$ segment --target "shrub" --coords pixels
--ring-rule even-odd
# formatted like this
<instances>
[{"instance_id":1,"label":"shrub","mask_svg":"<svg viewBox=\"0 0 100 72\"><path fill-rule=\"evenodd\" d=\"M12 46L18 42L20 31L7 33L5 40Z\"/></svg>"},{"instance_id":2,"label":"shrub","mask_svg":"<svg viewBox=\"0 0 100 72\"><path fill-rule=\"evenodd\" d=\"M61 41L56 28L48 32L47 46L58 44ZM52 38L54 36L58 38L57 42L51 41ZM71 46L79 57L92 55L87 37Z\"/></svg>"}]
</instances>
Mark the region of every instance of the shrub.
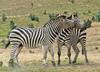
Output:
<instances>
[{"instance_id":1,"label":"shrub","mask_svg":"<svg viewBox=\"0 0 100 72\"><path fill-rule=\"evenodd\" d=\"M35 16L35 21L39 22L39 17Z\"/></svg>"},{"instance_id":2,"label":"shrub","mask_svg":"<svg viewBox=\"0 0 100 72\"><path fill-rule=\"evenodd\" d=\"M7 16L4 14L2 14L2 21L6 21L7 20Z\"/></svg>"},{"instance_id":3,"label":"shrub","mask_svg":"<svg viewBox=\"0 0 100 72\"><path fill-rule=\"evenodd\" d=\"M15 21L10 21L10 28L11 30L15 28L16 26L17 25L13 22Z\"/></svg>"},{"instance_id":4,"label":"shrub","mask_svg":"<svg viewBox=\"0 0 100 72\"><path fill-rule=\"evenodd\" d=\"M29 23L31 24L28 24L29 29L30 28L34 28L34 27L33 23Z\"/></svg>"},{"instance_id":5,"label":"shrub","mask_svg":"<svg viewBox=\"0 0 100 72\"><path fill-rule=\"evenodd\" d=\"M86 12L83 12L83 15L86 15Z\"/></svg>"},{"instance_id":6,"label":"shrub","mask_svg":"<svg viewBox=\"0 0 100 72\"><path fill-rule=\"evenodd\" d=\"M45 15L47 14L46 10L42 13Z\"/></svg>"},{"instance_id":7,"label":"shrub","mask_svg":"<svg viewBox=\"0 0 100 72\"><path fill-rule=\"evenodd\" d=\"M33 8L33 3L31 1L31 5Z\"/></svg>"},{"instance_id":8,"label":"shrub","mask_svg":"<svg viewBox=\"0 0 100 72\"><path fill-rule=\"evenodd\" d=\"M100 11L98 12L97 13L95 16L96 21L99 22L100 22Z\"/></svg>"},{"instance_id":9,"label":"shrub","mask_svg":"<svg viewBox=\"0 0 100 72\"><path fill-rule=\"evenodd\" d=\"M73 0L68 0L72 3L75 3L75 1Z\"/></svg>"},{"instance_id":10,"label":"shrub","mask_svg":"<svg viewBox=\"0 0 100 72\"><path fill-rule=\"evenodd\" d=\"M92 16L91 20L93 21L97 21L96 20L95 16Z\"/></svg>"},{"instance_id":11,"label":"shrub","mask_svg":"<svg viewBox=\"0 0 100 72\"><path fill-rule=\"evenodd\" d=\"M68 12L66 11L64 11L64 14L68 14Z\"/></svg>"},{"instance_id":12,"label":"shrub","mask_svg":"<svg viewBox=\"0 0 100 72\"><path fill-rule=\"evenodd\" d=\"M86 28L90 28L92 23L92 21L88 19L86 20L84 20L84 25Z\"/></svg>"},{"instance_id":13,"label":"shrub","mask_svg":"<svg viewBox=\"0 0 100 72\"><path fill-rule=\"evenodd\" d=\"M29 16L32 21L36 21L39 22L39 17L38 17L34 15L30 14L30 16Z\"/></svg>"},{"instance_id":14,"label":"shrub","mask_svg":"<svg viewBox=\"0 0 100 72\"><path fill-rule=\"evenodd\" d=\"M91 13L90 9L89 11L88 9L88 13Z\"/></svg>"}]
</instances>

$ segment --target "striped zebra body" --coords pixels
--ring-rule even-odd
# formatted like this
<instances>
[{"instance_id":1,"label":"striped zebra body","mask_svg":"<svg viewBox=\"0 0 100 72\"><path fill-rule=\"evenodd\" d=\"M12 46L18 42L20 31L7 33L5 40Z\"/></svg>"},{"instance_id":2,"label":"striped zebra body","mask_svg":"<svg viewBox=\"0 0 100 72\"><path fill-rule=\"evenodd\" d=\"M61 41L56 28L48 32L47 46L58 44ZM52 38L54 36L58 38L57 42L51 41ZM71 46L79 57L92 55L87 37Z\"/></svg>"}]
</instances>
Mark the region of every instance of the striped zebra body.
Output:
<instances>
[{"instance_id":1,"label":"striped zebra body","mask_svg":"<svg viewBox=\"0 0 100 72\"><path fill-rule=\"evenodd\" d=\"M33 28L35 29L29 28L25 28L17 27L11 31L9 37L9 38L11 45L16 44L20 44L18 45L22 44L21 45L26 47L29 48L34 48L35 47L42 42L42 41L45 37L44 36L43 30L40 28L35 28L37 29Z\"/></svg>"},{"instance_id":2,"label":"striped zebra body","mask_svg":"<svg viewBox=\"0 0 100 72\"><path fill-rule=\"evenodd\" d=\"M47 56L46 57L47 49L45 52L45 48L49 48L50 47L50 51L51 49L52 53L51 52L49 53L54 54L52 48L49 46L51 46L51 45L57 36L60 29L59 25L56 31L52 29L54 28L52 27L46 26L48 27L40 28L32 28L34 29L30 28L25 28L17 27L10 32L9 36L9 40L12 47L13 48L11 52L11 59L15 59L15 60L18 64L18 60L17 57L19 53L23 46L27 47L28 48L33 48L39 45L40 44L42 44L44 49L43 52L44 50L43 54L44 52L44 57L42 58L46 58ZM53 56L52 62L54 62L54 58ZM44 62L45 65L46 61L45 63L46 59Z\"/></svg>"},{"instance_id":3,"label":"striped zebra body","mask_svg":"<svg viewBox=\"0 0 100 72\"><path fill-rule=\"evenodd\" d=\"M52 61L53 65L55 65L54 58L54 52L52 47L51 46L51 45L55 39L59 34L62 29L64 28L77 27L81 27L80 23L77 23L77 20L70 20L65 17L67 16L62 15L57 17L53 20L48 21L45 27L39 28L25 28L17 27L12 30L9 34L9 41L12 47L11 53L11 57L9 61L10 64L13 64L15 60L18 64L18 60L17 58L23 46L25 46L29 48L29 47L34 48L32 47L39 45L37 44L42 44L43 52L43 58L44 64L48 63L46 62L47 56L47 52L49 48L49 51L52 57ZM7 43L7 45L6 48L8 45Z\"/></svg>"},{"instance_id":4,"label":"striped zebra body","mask_svg":"<svg viewBox=\"0 0 100 72\"><path fill-rule=\"evenodd\" d=\"M68 50L68 54L67 54L69 58L69 63L71 63L71 51L70 53L71 46L76 54L74 58L73 63L77 63L76 62L79 52L79 48L78 50L77 44L80 43L82 47L82 54L86 55L85 56L86 63L87 62L88 62L86 50L86 33L84 28L79 28L81 29L77 28L70 28L66 29L63 29L61 33L59 34L58 43L58 66L60 63L60 58L61 52L61 48L63 45L67 46Z\"/></svg>"},{"instance_id":5,"label":"striped zebra body","mask_svg":"<svg viewBox=\"0 0 100 72\"><path fill-rule=\"evenodd\" d=\"M63 29L61 33L59 35L59 41L63 43L67 43L71 45L75 45L74 44L76 45L80 40L84 38L85 41L86 39L86 34L85 30L82 30L78 28L69 28L67 29Z\"/></svg>"}]
</instances>

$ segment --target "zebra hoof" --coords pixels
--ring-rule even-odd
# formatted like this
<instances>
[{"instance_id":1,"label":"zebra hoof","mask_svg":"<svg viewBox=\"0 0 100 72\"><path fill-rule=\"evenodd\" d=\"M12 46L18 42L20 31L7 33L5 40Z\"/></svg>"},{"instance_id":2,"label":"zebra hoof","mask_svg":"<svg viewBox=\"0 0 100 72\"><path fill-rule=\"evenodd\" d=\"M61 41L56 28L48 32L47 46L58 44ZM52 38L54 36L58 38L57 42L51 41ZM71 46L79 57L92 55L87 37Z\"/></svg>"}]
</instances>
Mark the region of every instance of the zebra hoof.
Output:
<instances>
[{"instance_id":1,"label":"zebra hoof","mask_svg":"<svg viewBox=\"0 0 100 72\"><path fill-rule=\"evenodd\" d=\"M21 66L16 63L14 63L13 59L10 59L9 62L9 67L16 68L14 67L19 67Z\"/></svg>"},{"instance_id":2,"label":"zebra hoof","mask_svg":"<svg viewBox=\"0 0 100 72\"><path fill-rule=\"evenodd\" d=\"M86 60L86 64L89 64L89 62L90 61Z\"/></svg>"},{"instance_id":3,"label":"zebra hoof","mask_svg":"<svg viewBox=\"0 0 100 72\"><path fill-rule=\"evenodd\" d=\"M44 68L49 66L48 65L46 62L46 64L42 64Z\"/></svg>"},{"instance_id":4,"label":"zebra hoof","mask_svg":"<svg viewBox=\"0 0 100 72\"><path fill-rule=\"evenodd\" d=\"M77 62L75 61L71 62L74 64Z\"/></svg>"},{"instance_id":5,"label":"zebra hoof","mask_svg":"<svg viewBox=\"0 0 100 72\"><path fill-rule=\"evenodd\" d=\"M11 64L12 63L9 63L9 67L14 68L20 68L20 65L19 65L15 63Z\"/></svg>"},{"instance_id":6,"label":"zebra hoof","mask_svg":"<svg viewBox=\"0 0 100 72\"><path fill-rule=\"evenodd\" d=\"M69 64L72 64L71 60L70 62L69 60Z\"/></svg>"},{"instance_id":7,"label":"zebra hoof","mask_svg":"<svg viewBox=\"0 0 100 72\"><path fill-rule=\"evenodd\" d=\"M13 59L10 59L9 62L9 67L14 67L14 63Z\"/></svg>"},{"instance_id":8,"label":"zebra hoof","mask_svg":"<svg viewBox=\"0 0 100 72\"><path fill-rule=\"evenodd\" d=\"M53 61L52 60L52 65L55 66L56 66L55 62Z\"/></svg>"},{"instance_id":9,"label":"zebra hoof","mask_svg":"<svg viewBox=\"0 0 100 72\"><path fill-rule=\"evenodd\" d=\"M60 60L58 60L58 67L60 64Z\"/></svg>"},{"instance_id":10,"label":"zebra hoof","mask_svg":"<svg viewBox=\"0 0 100 72\"><path fill-rule=\"evenodd\" d=\"M60 63L58 61L58 66L60 66Z\"/></svg>"}]
</instances>

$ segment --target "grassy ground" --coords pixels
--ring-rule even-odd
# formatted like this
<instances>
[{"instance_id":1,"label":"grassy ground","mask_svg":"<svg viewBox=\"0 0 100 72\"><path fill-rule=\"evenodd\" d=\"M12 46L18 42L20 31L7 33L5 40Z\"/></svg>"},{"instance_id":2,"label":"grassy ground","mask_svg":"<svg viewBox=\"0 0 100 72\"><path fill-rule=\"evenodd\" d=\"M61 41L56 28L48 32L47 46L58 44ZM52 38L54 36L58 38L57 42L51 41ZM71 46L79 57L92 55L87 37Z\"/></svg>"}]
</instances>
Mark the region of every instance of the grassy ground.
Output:
<instances>
[{"instance_id":1,"label":"grassy ground","mask_svg":"<svg viewBox=\"0 0 100 72\"><path fill-rule=\"evenodd\" d=\"M74 12L78 12L79 14L80 19L83 20L89 18L90 18L97 13L96 12L100 11L100 0L75 0L75 3L71 3L70 0L0 0L0 41L3 39L5 39L7 35L10 30L10 26L9 25L11 20L13 20L17 25L18 26L27 27L27 24L33 23L35 27L40 27L47 22L49 18L48 19L48 14L51 13L59 13L68 12L68 15L73 13ZM0 67L0 72L100 72L100 48L99 50L100 44L100 23L95 22L91 25L93 26L87 30L87 44L88 56L90 63L85 65L84 58L85 57L80 54L78 59L78 63L75 65L69 65L68 62L68 57L66 56L66 52L65 48L62 49L61 66L59 66L53 67L50 61L51 59L50 55L48 55L48 65L47 67L43 67L42 64L42 56L41 49L34 49L34 53L29 53L29 50L27 49L22 50L22 51L19 57L20 62L21 66L21 68L17 68L13 69L9 67L8 68L8 64L10 49L5 50L1 49L0 50L0 61L3 61L3 67ZM40 22L31 21L28 16L31 13L39 17L40 21ZM1 18L2 14L4 14L9 17L8 18L7 21L3 22ZM57 64L57 52L55 52L55 58ZM44 13L42 12L47 11L47 15L42 14ZM0 42L0 48L2 48L3 47ZM74 54L72 51L72 59L74 55ZM55 51L57 51L57 47L55 47ZM32 5L33 2L33 7ZM99 49L96 49L97 48Z\"/></svg>"},{"instance_id":2,"label":"grassy ground","mask_svg":"<svg viewBox=\"0 0 100 72\"><path fill-rule=\"evenodd\" d=\"M2 63L4 63L2 67L0 67L0 72L99 72L100 70L100 49L96 50L95 48L93 51L88 50L88 54L89 64L86 64L84 59L84 55L83 57L80 52L78 59L77 64L71 65L68 64L68 58L66 54L66 52L67 52L65 47L62 48L61 64L60 66L53 67L50 60L51 60L51 57L49 53L48 56L48 66L44 67L42 64L42 54L41 56L42 52L41 49L36 49L32 50L35 52L33 53L29 53L29 50L28 50L24 48L21 52L19 56L20 66L22 67L18 68L11 68L8 66L8 62L9 58L10 49L5 50L1 49L0 51L2 51L0 55L0 60L4 62ZM57 65L57 53L55 50L55 59ZM74 56L73 50L72 53L72 60Z\"/></svg>"}]
</instances>

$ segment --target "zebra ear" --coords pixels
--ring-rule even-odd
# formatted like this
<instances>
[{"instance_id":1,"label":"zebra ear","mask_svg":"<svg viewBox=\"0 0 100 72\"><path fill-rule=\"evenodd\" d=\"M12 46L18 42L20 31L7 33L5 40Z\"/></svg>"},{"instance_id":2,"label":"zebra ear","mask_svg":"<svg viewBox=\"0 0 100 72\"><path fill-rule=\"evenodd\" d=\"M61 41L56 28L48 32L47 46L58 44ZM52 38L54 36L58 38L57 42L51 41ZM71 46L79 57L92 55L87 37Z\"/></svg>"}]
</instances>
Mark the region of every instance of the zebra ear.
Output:
<instances>
[{"instance_id":1,"label":"zebra ear","mask_svg":"<svg viewBox=\"0 0 100 72\"><path fill-rule=\"evenodd\" d=\"M65 21L66 17L66 15L60 15L56 18L61 20L64 21Z\"/></svg>"},{"instance_id":2,"label":"zebra ear","mask_svg":"<svg viewBox=\"0 0 100 72\"><path fill-rule=\"evenodd\" d=\"M71 14L69 17L66 18L71 20L72 19L72 15Z\"/></svg>"},{"instance_id":3,"label":"zebra ear","mask_svg":"<svg viewBox=\"0 0 100 72\"><path fill-rule=\"evenodd\" d=\"M64 19L67 17L64 15L59 16L62 17Z\"/></svg>"},{"instance_id":4,"label":"zebra ear","mask_svg":"<svg viewBox=\"0 0 100 72\"><path fill-rule=\"evenodd\" d=\"M75 17L78 17L78 14L76 13L75 12L73 16Z\"/></svg>"}]
</instances>

